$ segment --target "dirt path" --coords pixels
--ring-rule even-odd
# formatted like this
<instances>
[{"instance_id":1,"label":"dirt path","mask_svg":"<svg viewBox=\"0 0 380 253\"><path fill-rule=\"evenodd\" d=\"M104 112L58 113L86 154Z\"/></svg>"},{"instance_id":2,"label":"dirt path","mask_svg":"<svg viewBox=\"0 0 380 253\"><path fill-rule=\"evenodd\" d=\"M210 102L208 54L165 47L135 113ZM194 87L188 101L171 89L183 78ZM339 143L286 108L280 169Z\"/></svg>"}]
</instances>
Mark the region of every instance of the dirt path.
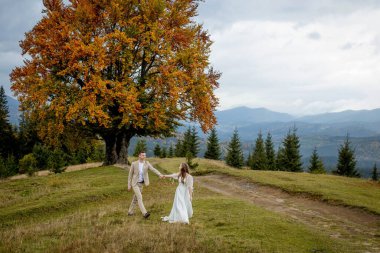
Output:
<instances>
[{"instance_id":1,"label":"dirt path","mask_svg":"<svg viewBox=\"0 0 380 253\"><path fill-rule=\"evenodd\" d=\"M76 165L71 165L66 167L65 172L69 172L87 169L89 168L93 168L102 166L103 163L101 162L97 162L93 163L88 163ZM35 176L45 176L49 175L54 174L54 173L48 170L43 170L41 171L37 171L35 174ZM17 175L7 178L10 180L14 180L26 178L30 177L26 174L19 174L21 175Z\"/></svg>"},{"instance_id":2,"label":"dirt path","mask_svg":"<svg viewBox=\"0 0 380 253\"><path fill-rule=\"evenodd\" d=\"M320 201L296 195L289 194L279 189L271 187L259 185L245 180L223 175L209 175L198 177L196 179L201 186L215 192L238 199L244 200L271 211L276 212L289 217L292 219L312 227L329 235L330 237L344 239L362 245L369 252L380 252L380 216L358 209L335 205Z\"/></svg>"}]
</instances>

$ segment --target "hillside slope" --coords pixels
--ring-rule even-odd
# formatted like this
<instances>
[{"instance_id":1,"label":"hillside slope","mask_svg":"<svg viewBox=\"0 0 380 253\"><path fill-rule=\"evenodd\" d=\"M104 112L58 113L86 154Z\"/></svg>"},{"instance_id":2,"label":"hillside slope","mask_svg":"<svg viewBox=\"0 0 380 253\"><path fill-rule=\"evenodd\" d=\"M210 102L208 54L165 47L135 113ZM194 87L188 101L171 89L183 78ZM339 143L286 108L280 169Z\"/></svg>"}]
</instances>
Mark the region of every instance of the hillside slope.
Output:
<instances>
[{"instance_id":1,"label":"hillside slope","mask_svg":"<svg viewBox=\"0 0 380 253\"><path fill-rule=\"evenodd\" d=\"M371 245L366 245L366 241L357 242L357 238L336 238L325 232L295 220L291 217L273 212L243 199L218 193L204 187L200 180L196 179L193 207L195 212L190 225L170 224L162 223L159 218L170 213L172 201L177 183L169 180L160 180L151 173L151 186L144 188L144 203L152 214L149 220L145 220L139 215L128 217L127 211L132 195L126 188L128 172L122 169L113 167L101 167L82 171L68 172L62 174L0 182L0 246L0 252L92 252L96 251L123 252L283 252L357 252L368 251L379 246L378 242L370 240ZM175 171L182 159L149 159L159 168L168 172ZM214 163L202 159L198 174L205 173L220 167L220 162Z\"/></svg>"}]
</instances>

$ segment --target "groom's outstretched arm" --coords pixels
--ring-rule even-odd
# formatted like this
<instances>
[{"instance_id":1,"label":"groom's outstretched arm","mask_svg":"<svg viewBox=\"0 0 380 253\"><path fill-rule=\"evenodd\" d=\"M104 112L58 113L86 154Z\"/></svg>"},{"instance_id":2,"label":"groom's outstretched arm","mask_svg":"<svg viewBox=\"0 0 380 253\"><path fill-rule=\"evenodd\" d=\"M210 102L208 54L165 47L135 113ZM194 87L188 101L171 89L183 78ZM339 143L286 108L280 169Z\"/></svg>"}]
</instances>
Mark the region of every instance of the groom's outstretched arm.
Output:
<instances>
[{"instance_id":1,"label":"groom's outstretched arm","mask_svg":"<svg viewBox=\"0 0 380 253\"><path fill-rule=\"evenodd\" d=\"M162 178L163 175L156 169L148 162L147 161L148 165L148 168L161 178Z\"/></svg>"}]
</instances>

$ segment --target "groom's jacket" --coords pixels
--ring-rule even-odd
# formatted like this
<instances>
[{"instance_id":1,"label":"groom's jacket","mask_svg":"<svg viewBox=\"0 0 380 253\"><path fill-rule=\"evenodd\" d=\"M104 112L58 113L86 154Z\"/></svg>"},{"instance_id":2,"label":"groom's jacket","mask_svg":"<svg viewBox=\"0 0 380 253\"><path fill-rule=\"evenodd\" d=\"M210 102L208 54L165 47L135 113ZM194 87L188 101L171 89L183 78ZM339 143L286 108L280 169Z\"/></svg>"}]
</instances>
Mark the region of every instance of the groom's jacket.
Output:
<instances>
[{"instance_id":1,"label":"groom's jacket","mask_svg":"<svg viewBox=\"0 0 380 253\"><path fill-rule=\"evenodd\" d=\"M128 188L130 188L136 186L138 182L139 176L139 162L138 160L134 162L133 161L130 167L129 175L128 180ZM149 185L149 182L148 169L152 170L153 172L159 176L163 175L148 162L149 161L144 161L143 171L143 175L145 187Z\"/></svg>"}]
</instances>

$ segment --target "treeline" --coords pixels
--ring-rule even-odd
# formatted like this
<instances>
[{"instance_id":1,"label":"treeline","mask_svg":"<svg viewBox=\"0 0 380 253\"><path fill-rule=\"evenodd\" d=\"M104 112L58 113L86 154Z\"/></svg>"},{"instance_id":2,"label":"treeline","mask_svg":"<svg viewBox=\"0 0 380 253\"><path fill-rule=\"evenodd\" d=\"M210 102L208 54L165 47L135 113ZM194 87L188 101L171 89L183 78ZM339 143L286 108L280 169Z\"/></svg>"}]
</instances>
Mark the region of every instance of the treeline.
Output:
<instances>
[{"instance_id":1,"label":"treeline","mask_svg":"<svg viewBox=\"0 0 380 253\"><path fill-rule=\"evenodd\" d=\"M222 152L221 145L215 129L212 129L207 139L207 145L204 158L218 160L224 159L227 165L240 169L244 167L254 170L273 170L295 172L303 172L305 169L302 163L302 157L300 151L300 139L297 133L296 127L292 127L284 138L276 151L270 131L265 136L260 132L257 137L254 144L249 153L247 158L244 157L241 141L237 130L236 129L227 145L225 152ZM162 158L169 157L186 157L191 163L191 159L198 156L200 141L197 133L195 127L189 127L182 138L178 138L176 144L171 143L169 147L163 146L156 144L154 148L154 156ZM351 177L360 177L356 167L355 151L351 143L348 134L345 140L338 150L338 160L335 170L332 171L333 174ZM313 151L306 169L307 172L317 174L323 174L327 173L325 166L318 153L317 146ZM146 144L145 140L139 140L135 149L135 155L141 149L146 150ZM372 180L378 180L378 174L376 164L374 164L372 175ZM226 154L222 158L222 153Z\"/></svg>"},{"instance_id":2,"label":"treeline","mask_svg":"<svg viewBox=\"0 0 380 253\"><path fill-rule=\"evenodd\" d=\"M10 125L8 118L10 116L4 89L1 85L0 90L0 177L5 178L20 173L27 173L31 175L39 170L44 170L48 169L56 173L62 172L67 165L71 165L104 160L104 146L103 141L98 140L85 131L67 128L63 135L61 136L60 141L53 146L45 143L39 137L37 133L37 124L22 115L18 127Z\"/></svg>"},{"instance_id":3,"label":"treeline","mask_svg":"<svg viewBox=\"0 0 380 253\"><path fill-rule=\"evenodd\" d=\"M259 133L254 146L248 156L247 160L244 160L244 158L241 145L237 129L235 130L227 148L226 163L231 166L238 168L242 168L244 165L254 170L274 170L296 172L303 172L304 170L301 159L302 157L300 153L300 140L297 134L297 130L295 127L291 129L282 141L276 153L275 152L271 134L268 131L265 141L261 132ZM338 150L338 161L335 170L332 171L333 174L351 177L360 177L356 167L355 149L352 147L348 134L345 140ZM321 159L318 154L317 147L315 147L309 161L307 168L307 172L318 174L325 174L326 170L322 160ZM376 164L374 164L372 179L377 180L377 171Z\"/></svg>"}]
</instances>

